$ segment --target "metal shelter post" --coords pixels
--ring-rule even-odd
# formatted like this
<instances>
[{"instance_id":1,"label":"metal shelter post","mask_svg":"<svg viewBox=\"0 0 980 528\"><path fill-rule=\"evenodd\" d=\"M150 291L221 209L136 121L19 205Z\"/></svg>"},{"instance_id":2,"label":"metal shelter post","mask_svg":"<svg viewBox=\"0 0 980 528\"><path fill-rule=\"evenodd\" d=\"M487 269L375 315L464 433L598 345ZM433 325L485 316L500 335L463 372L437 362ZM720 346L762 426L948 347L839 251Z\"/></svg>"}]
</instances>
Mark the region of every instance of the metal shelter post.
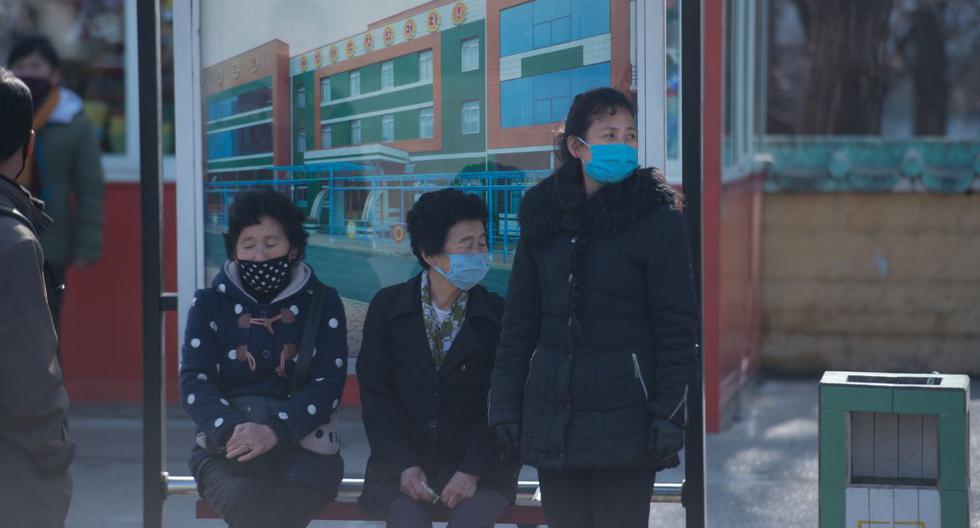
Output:
<instances>
[{"instance_id":1,"label":"metal shelter post","mask_svg":"<svg viewBox=\"0 0 980 528\"><path fill-rule=\"evenodd\" d=\"M702 0L683 0L681 7L681 85L683 92L681 113L682 175L682 186L684 198L684 213L689 231L695 289L699 310L703 315L702 264L702 91L701 79L703 59L701 42L702 36ZM704 365L703 349L699 346L697 352L701 365L695 389L688 402L689 422L686 432L685 461L685 484L686 528L703 528L707 525L706 510L704 393L703 377ZM698 343L703 343L703 325L698 326Z\"/></svg>"},{"instance_id":2,"label":"metal shelter post","mask_svg":"<svg viewBox=\"0 0 980 528\"><path fill-rule=\"evenodd\" d=\"M140 192L142 316L143 418L143 527L148 528L161 528L163 524L163 505L166 491L164 469L165 451L165 403L164 386L165 366L163 350L163 311L175 308L176 295L162 295L162 168L160 134L161 106L159 5L156 0L139 0L137 6L139 114Z\"/></svg>"}]
</instances>

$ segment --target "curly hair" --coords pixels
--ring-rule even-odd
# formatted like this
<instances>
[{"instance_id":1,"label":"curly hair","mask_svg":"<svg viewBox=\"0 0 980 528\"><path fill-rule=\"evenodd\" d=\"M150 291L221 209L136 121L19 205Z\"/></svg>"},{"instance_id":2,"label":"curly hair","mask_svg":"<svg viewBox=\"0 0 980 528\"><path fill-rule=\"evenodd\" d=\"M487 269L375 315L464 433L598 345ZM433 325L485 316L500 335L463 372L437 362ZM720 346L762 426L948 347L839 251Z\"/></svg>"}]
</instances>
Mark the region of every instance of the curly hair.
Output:
<instances>
[{"instance_id":1,"label":"curly hair","mask_svg":"<svg viewBox=\"0 0 980 528\"><path fill-rule=\"evenodd\" d=\"M477 195L465 193L455 189L449 188L422 194L407 215L407 228L411 241L411 248L423 269L429 269L429 264L423 259L423 254L436 255L443 251L449 231L457 222L465 220L480 220L486 229L488 212L484 201Z\"/></svg>"},{"instance_id":2,"label":"curly hair","mask_svg":"<svg viewBox=\"0 0 980 528\"><path fill-rule=\"evenodd\" d=\"M297 260L304 259L308 236L303 224L306 215L286 196L271 189L260 189L243 192L237 195L230 208L227 232L223 235L227 255L230 260L235 260L238 238L244 228L261 223L261 217L268 217L280 223L289 241L291 248L297 250Z\"/></svg>"}]
</instances>

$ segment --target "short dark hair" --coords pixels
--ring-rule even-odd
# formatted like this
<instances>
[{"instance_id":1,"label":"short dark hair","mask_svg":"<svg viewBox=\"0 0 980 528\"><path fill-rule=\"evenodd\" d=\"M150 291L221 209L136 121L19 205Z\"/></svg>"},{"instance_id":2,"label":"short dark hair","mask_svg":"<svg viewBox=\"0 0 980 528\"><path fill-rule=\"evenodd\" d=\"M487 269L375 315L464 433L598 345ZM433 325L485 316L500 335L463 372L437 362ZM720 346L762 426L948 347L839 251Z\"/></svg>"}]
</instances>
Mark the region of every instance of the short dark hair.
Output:
<instances>
[{"instance_id":1,"label":"short dark hair","mask_svg":"<svg viewBox=\"0 0 980 528\"><path fill-rule=\"evenodd\" d=\"M308 235L303 225L306 216L287 196L271 189L259 189L247 191L237 194L230 208L227 231L224 235L226 253L230 260L235 260L238 239L243 229L260 223L263 216L277 221L281 224L292 249L297 250L297 261L304 258L308 239Z\"/></svg>"},{"instance_id":2,"label":"short dark hair","mask_svg":"<svg viewBox=\"0 0 980 528\"><path fill-rule=\"evenodd\" d=\"M50 40L46 37L41 35L29 35L17 41L12 48L8 56L8 66L11 67L19 60L36 52L55 70L60 69L60 57Z\"/></svg>"},{"instance_id":3,"label":"short dark hair","mask_svg":"<svg viewBox=\"0 0 980 528\"><path fill-rule=\"evenodd\" d=\"M423 268L427 270L429 266L422 254L435 255L443 252L449 230L458 222L464 220L480 220L485 228L487 224L487 209L483 199L476 195L450 188L422 194L407 215L407 228L411 241L411 249Z\"/></svg>"},{"instance_id":4,"label":"short dark hair","mask_svg":"<svg viewBox=\"0 0 980 528\"><path fill-rule=\"evenodd\" d=\"M33 107L31 94L26 85L10 72L0 66L0 161L5 161L22 149L29 140L33 124Z\"/></svg>"}]
</instances>

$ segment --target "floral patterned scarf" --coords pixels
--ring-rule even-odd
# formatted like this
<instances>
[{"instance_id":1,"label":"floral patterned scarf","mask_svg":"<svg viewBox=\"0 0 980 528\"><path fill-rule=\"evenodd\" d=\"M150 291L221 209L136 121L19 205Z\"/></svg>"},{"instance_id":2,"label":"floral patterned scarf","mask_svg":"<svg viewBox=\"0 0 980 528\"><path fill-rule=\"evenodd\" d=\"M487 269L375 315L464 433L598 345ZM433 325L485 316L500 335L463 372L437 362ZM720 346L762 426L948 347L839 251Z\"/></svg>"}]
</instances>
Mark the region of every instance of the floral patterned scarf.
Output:
<instances>
[{"instance_id":1,"label":"floral patterned scarf","mask_svg":"<svg viewBox=\"0 0 980 528\"><path fill-rule=\"evenodd\" d=\"M421 298L423 314L423 319L434 364L436 369L440 369L460 329L465 318L468 293L464 291L451 309L449 317L440 322L436 312L435 306L429 286L428 271L423 271L421 285Z\"/></svg>"}]
</instances>

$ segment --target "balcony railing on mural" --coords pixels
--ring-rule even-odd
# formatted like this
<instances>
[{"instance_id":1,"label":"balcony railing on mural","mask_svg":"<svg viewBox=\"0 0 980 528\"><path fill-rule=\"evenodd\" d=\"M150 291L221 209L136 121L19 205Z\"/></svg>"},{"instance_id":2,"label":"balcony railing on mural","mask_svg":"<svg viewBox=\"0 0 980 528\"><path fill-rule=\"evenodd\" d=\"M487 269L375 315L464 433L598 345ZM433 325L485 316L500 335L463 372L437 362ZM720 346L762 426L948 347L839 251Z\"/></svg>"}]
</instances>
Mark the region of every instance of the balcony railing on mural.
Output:
<instances>
[{"instance_id":1,"label":"balcony railing on mural","mask_svg":"<svg viewBox=\"0 0 980 528\"><path fill-rule=\"evenodd\" d=\"M941 193L957 193L980 189L980 142L937 139L891 140L878 138L838 136L830 137L801 137L771 136L766 138L764 148L772 165L767 178L766 189L771 192L884 192L925 191Z\"/></svg>"},{"instance_id":2,"label":"balcony railing on mural","mask_svg":"<svg viewBox=\"0 0 980 528\"><path fill-rule=\"evenodd\" d=\"M250 180L212 181L205 183L207 222L214 232L226 227L228 209L236 194L245 190L257 188L272 188L291 196L307 215L306 227L314 244L318 241L334 246L363 249L386 254L411 254L406 232L405 217L415 200L423 193L449 187L478 195L486 202L488 210L487 231L489 251L506 261L513 254L519 235L518 214L521 197L525 191L551 173L546 170L512 171L494 171L418 174L382 174L374 167L349 163L326 163L317 165L269 167L267 178Z\"/></svg>"}]
</instances>

